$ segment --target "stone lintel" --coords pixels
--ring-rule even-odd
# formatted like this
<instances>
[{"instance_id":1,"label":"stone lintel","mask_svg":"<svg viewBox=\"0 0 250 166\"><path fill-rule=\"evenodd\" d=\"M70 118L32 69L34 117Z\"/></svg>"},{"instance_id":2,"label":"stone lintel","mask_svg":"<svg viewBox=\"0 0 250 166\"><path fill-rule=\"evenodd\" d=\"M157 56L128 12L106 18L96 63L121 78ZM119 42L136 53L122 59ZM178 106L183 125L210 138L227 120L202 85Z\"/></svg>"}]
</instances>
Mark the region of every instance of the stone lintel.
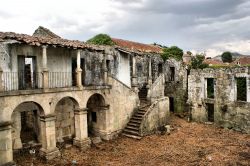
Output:
<instances>
[{"instance_id":1,"label":"stone lintel","mask_svg":"<svg viewBox=\"0 0 250 166\"><path fill-rule=\"evenodd\" d=\"M82 140L74 139L73 141L73 145L77 146L78 147L82 150L85 150L90 147L91 143L91 142L90 138L86 138Z\"/></svg>"}]
</instances>

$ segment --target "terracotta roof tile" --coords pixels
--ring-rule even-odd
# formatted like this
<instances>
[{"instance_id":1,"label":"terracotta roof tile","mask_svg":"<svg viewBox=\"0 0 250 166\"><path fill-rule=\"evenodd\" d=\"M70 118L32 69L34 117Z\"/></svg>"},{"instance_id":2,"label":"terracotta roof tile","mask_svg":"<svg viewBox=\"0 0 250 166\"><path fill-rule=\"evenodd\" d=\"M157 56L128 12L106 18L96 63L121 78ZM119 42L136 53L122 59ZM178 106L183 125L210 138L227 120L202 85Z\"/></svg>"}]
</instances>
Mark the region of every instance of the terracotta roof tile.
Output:
<instances>
[{"instance_id":1,"label":"terracotta roof tile","mask_svg":"<svg viewBox=\"0 0 250 166\"><path fill-rule=\"evenodd\" d=\"M205 63L209 65L225 65L222 61L215 59L205 59L204 62Z\"/></svg>"},{"instance_id":2,"label":"terracotta roof tile","mask_svg":"<svg viewBox=\"0 0 250 166\"><path fill-rule=\"evenodd\" d=\"M141 52L156 53L161 53L162 51L162 49L158 46L157 46L146 44L130 41L121 39L120 39L112 38L112 40L117 46L128 49L134 51L134 50L137 51Z\"/></svg>"},{"instance_id":3,"label":"terracotta roof tile","mask_svg":"<svg viewBox=\"0 0 250 166\"><path fill-rule=\"evenodd\" d=\"M250 56L244 56L246 57L241 57L233 62L232 63L236 65L250 65Z\"/></svg>"},{"instance_id":4,"label":"terracotta roof tile","mask_svg":"<svg viewBox=\"0 0 250 166\"><path fill-rule=\"evenodd\" d=\"M55 38L61 38L61 37L57 35L48 29L44 27L40 26L35 30L35 31L32 36L38 37L42 37Z\"/></svg>"},{"instance_id":5,"label":"terracotta roof tile","mask_svg":"<svg viewBox=\"0 0 250 166\"><path fill-rule=\"evenodd\" d=\"M69 40L60 38L42 37L31 36L26 34L19 34L12 32L0 32L0 41L11 40L15 40L21 43L24 43L30 45L36 46L45 45L51 45L61 47L68 47L77 49L78 48L86 48L94 50L103 50L103 48L95 45L87 44L83 42L76 40Z\"/></svg>"}]
</instances>

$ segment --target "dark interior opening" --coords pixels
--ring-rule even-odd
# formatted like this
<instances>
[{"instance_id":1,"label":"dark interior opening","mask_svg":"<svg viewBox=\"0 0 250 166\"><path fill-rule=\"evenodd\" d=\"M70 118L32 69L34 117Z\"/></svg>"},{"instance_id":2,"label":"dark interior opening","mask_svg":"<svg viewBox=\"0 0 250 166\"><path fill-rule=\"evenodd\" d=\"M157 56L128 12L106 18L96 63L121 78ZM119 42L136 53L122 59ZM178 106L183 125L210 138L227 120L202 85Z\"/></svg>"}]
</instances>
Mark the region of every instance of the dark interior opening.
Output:
<instances>
[{"instance_id":1,"label":"dark interior opening","mask_svg":"<svg viewBox=\"0 0 250 166\"><path fill-rule=\"evenodd\" d=\"M214 78L207 78L207 98L214 98Z\"/></svg>"},{"instance_id":2,"label":"dark interior opening","mask_svg":"<svg viewBox=\"0 0 250 166\"><path fill-rule=\"evenodd\" d=\"M97 122L97 117L96 112L91 112L92 120L93 122Z\"/></svg>"},{"instance_id":3,"label":"dark interior opening","mask_svg":"<svg viewBox=\"0 0 250 166\"><path fill-rule=\"evenodd\" d=\"M170 67L170 81L175 81L175 67Z\"/></svg>"},{"instance_id":4,"label":"dark interior opening","mask_svg":"<svg viewBox=\"0 0 250 166\"><path fill-rule=\"evenodd\" d=\"M76 58L72 58L72 85L75 86L76 86L76 73L77 63L77 59Z\"/></svg>"},{"instance_id":5,"label":"dark interior opening","mask_svg":"<svg viewBox=\"0 0 250 166\"><path fill-rule=\"evenodd\" d=\"M207 106L208 120L210 122L214 122L214 104L206 104Z\"/></svg>"},{"instance_id":6,"label":"dark interior opening","mask_svg":"<svg viewBox=\"0 0 250 166\"><path fill-rule=\"evenodd\" d=\"M237 100L240 101L246 101L247 99L247 93L246 78L244 77L239 77L241 78L236 78L237 86Z\"/></svg>"},{"instance_id":7,"label":"dark interior opening","mask_svg":"<svg viewBox=\"0 0 250 166\"><path fill-rule=\"evenodd\" d=\"M142 65L140 64L138 65L137 66L137 73L138 77L141 77L142 75Z\"/></svg>"},{"instance_id":8,"label":"dark interior opening","mask_svg":"<svg viewBox=\"0 0 250 166\"><path fill-rule=\"evenodd\" d=\"M108 73L112 72L111 71L110 60L106 60L106 65Z\"/></svg>"},{"instance_id":9,"label":"dark interior opening","mask_svg":"<svg viewBox=\"0 0 250 166\"><path fill-rule=\"evenodd\" d=\"M173 97L169 97L169 106L170 112L174 112L174 98Z\"/></svg>"},{"instance_id":10,"label":"dark interior opening","mask_svg":"<svg viewBox=\"0 0 250 166\"><path fill-rule=\"evenodd\" d=\"M35 111L29 111L21 112L21 135L20 135L22 143L28 143L32 141L38 142L37 135L35 130L36 130L38 126L37 121L37 110L33 110Z\"/></svg>"},{"instance_id":11,"label":"dark interior opening","mask_svg":"<svg viewBox=\"0 0 250 166\"><path fill-rule=\"evenodd\" d=\"M82 81L82 85L84 85L85 75L85 59L83 58L81 58L81 62L80 66L82 70L82 78L81 76Z\"/></svg>"},{"instance_id":12,"label":"dark interior opening","mask_svg":"<svg viewBox=\"0 0 250 166\"><path fill-rule=\"evenodd\" d=\"M163 73L163 66L160 62L160 64L158 64L158 76Z\"/></svg>"}]
</instances>

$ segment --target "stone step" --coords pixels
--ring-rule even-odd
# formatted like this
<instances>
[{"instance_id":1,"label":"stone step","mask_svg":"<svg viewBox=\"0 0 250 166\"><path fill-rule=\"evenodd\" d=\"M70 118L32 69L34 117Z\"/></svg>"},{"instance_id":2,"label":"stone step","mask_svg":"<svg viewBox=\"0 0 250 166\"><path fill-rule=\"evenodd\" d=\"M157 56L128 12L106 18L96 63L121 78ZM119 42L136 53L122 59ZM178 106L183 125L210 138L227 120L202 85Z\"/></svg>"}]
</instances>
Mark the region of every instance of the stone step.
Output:
<instances>
[{"instance_id":1,"label":"stone step","mask_svg":"<svg viewBox=\"0 0 250 166\"><path fill-rule=\"evenodd\" d=\"M142 137L141 136L137 136L129 134L123 133L122 135L127 137L140 140Z\"/></svg>"},{"instance_id":2,"label":"stone step","mask_svg":"<svg viewBox=\"0 0 250 166\"><path fill-rule=\"evenodd\" d=\"M139 131L139 125L138 127L130 126L129 125L124 129L127 129L135 131Z\"/></svg>"},{"instance_id":3,"label":"stone step","mask_svg":"<svg viewBox=\"0 0 250 166\"><path fill-rule=\"evenodd\" d=\"M132 122L130 122L126 125L131 126L139 127L140 125L140 124Z\"/></svg>"},{"instance_id":4,"label":"stone step","mask_svg":"<svg viewBox=\"0 0 250 166\"><path fill-rule=\"evenodd\" d=\"M141 121L142 119L142 117L134 117L134 116L130 119L133 120L137 120Z\"/></svg>"},{"instance_id":5,"label":"stone step","mask_svg":"<svg viewBox=\"0 0 250 166\"><path fill-rule=\"evenodd\" d=\"M135 117L142 118L144 115L145 114L141 114L137 113L133 116Z\"/></svg>"},{"instance_id":6,"label":"stone step","mask_svg":"<svg viewBox=\"0 0 250 166\"><path fill-rule=\"evenodd\" d=\"M145 115L146 111L139 111L134 115Z\"/></svg>"},{"instance_id":7,"label":"stone step","mask_svg":"<svg viewBox=\"0 0 250 166\"><path fill-rule=\"evenodd\" d=\"M142 121L138 120L131 119L130 122L137 123L137 124L141 124L141 122Z\"/></svg>"},{"instance_id":8,"label":"stone step","mask_svg":"<svg viewBox=\"0 0 250 166\"><path fill-rule=\"evenodd\" d=\"M132 129L127 129L125 128L123 132L127 134L136 135L134 136L139 136L139 132L138 131L130 130Z\"/></svg>"}]
</instances>

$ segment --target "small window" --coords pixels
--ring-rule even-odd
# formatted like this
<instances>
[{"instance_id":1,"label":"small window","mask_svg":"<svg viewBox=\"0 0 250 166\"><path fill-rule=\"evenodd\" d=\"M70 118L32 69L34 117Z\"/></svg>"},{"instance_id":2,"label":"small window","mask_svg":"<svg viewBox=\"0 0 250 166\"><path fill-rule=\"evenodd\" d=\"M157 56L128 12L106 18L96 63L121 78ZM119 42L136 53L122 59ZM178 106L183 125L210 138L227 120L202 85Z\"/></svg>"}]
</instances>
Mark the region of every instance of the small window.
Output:
<instances>
[{"instance_id":1,"label":"small window","mask_svg":"<svg viewBox=\"0 0 250 166\"><path fill-rule=\"evenodd\" d=\"M239 77L241 78L236 78L237 88L237 100L240 101L246 101L247 99L247 91L246 82L246 78L244 77Z\"/></svg>"},{"instance_id":2,"label":"small window","mask_svg":"<svg viewBox=\"0 0 250 166\"><path fill-rule=\"evenodd\" d=\"M207 98L212 98L213 100L214 96L214 78L208 78L206 79L207 83L207 90L206 88L207 92Z\"/></svg>"},{"instance_id":3,"label":"small window","mask_svg":"<svg viewBox=\"0 0 250 166\"><path fill-rule=\"evenodd\" d=\"M175 81L175 67L170 67L170 81Z\"/></svg>"},{"instance_id":4,"label":"small window","mask_svg":"<svg viewBox=\"0 0 250 166\"><path fill-rule=\"evenodd\" d=\"M97 117L96 112L91 112L92 120L93 122L97 122Z\"/></svg>"},{"instance_id":5,"label":"small window","mask_svg":"<svg viewBox=\"0 0 250 166\"><path fill-rule=\"evenodd\" d=\"M106 66L109 73L111 72L110 60L106 60Z\"/></svg>"},{"instance_id":6,"label":"small window","mask_svg":"<svg viewBox=\"0 0 250 166\"><path fill-rule=\"evenodd\" d=\"M137 67L137 73L138 77L141 77L142 75L142 65L140 63Z\"/></svg>"},{"instance_id":7,"label":"small window","mask_svg":"<svg viewBox=\"0 0 250 166\"><path fill-rule=\"evenodd\" d=\"M162 64L158 64L158 76L163 73L163 65Z\"/></svg>"}]
</instances>

